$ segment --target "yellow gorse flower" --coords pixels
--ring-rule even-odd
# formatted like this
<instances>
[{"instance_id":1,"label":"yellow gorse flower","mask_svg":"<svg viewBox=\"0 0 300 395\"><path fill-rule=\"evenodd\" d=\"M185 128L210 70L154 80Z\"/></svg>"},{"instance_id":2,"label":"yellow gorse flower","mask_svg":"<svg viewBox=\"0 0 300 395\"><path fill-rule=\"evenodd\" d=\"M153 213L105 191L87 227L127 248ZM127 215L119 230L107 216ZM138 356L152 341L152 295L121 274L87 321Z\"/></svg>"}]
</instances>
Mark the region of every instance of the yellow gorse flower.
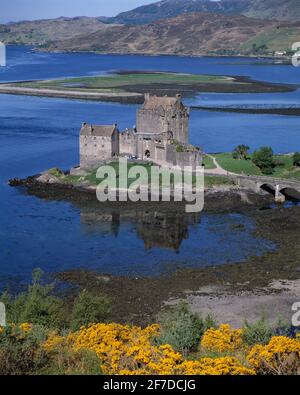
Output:
<instances>
[{"instance_id":1,"label":"yellow gorse flower","mask_svg":"<svg viewBox=\"0 0 300 395\"><path fill-rule=\"evenodd\" d=\"M273 337L267 345L255 345L251 350L247 357L248 361L259 373L280 374L300 374L300 338L293 339L282 336Z\"/></svg>"},{"instance_id":2,"label":"yellow gorse flower","mask_svg":"<svg viewBox=\"0 0 300 395\"><path fill-rule=\"evenodd\" d=\"M222 353L223 352L233 352L241 349L243 345L243 341L242 336L244 331L240 329L233 329L227 324L223 324L217 329L210 329L204 333L201 343L201 347L209 351L218 352Z\"/></svg>"}]
</instances>

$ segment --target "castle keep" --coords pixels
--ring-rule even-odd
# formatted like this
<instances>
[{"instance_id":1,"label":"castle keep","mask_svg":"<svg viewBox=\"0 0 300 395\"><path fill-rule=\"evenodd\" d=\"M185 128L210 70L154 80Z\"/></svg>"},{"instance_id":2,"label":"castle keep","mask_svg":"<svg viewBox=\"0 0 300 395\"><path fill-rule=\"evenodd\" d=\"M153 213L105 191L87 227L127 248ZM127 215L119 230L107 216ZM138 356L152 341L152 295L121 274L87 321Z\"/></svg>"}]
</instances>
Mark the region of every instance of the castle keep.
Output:
<instances>
[{"instance_id":1,"label":"castle keep","mask_svg":"<svg viewBox=\"0 0 300 395\"><path fill-rule=\"evenodd\" d=\"M177 95L174 97L159 97L146 94L144 104L137 112L136 127L120 132L116 125L102 126L91 125L83 123L80 134L80 168L83 170L88 170L96 168L105 162L121 156L132 156L142 160L149 160L162 166L177 167L191 166L195 167L202 164L202 154L198 148L189 145L189 109L183 105L181 95Z\"/></svg>"}]
</instances>

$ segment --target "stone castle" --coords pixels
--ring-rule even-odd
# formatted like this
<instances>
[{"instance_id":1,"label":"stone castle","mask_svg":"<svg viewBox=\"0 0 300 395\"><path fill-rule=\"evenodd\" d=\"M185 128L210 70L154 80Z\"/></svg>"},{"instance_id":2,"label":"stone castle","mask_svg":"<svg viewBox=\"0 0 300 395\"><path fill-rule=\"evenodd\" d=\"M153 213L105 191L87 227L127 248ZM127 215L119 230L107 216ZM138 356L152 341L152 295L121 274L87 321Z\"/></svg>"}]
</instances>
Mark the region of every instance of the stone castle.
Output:
<instances>
[{"instance_id":1,"label":"stone castle","mask_svg":"<svg viewBox=\"0 0 300 395\"><path fill-rule=\"evenodd\" d=\"M183 168L185 166L190 166L195 167L202 164L202 155L199 148L189 145L189 120L190 112L189 108L184 106L182 102L182 98L179 94L174 97L159 97L146 94L144 104L137 112L136 126L131 129L127 129L121 133L118 129L117 124L106 126L102 126L92 125L83 123L80 134L80 166L81 170L88 170L96 168L102 164L118 157L126 156L145 161L149 160L157 164L162 166Z\"/></svg>"}]
</instances>

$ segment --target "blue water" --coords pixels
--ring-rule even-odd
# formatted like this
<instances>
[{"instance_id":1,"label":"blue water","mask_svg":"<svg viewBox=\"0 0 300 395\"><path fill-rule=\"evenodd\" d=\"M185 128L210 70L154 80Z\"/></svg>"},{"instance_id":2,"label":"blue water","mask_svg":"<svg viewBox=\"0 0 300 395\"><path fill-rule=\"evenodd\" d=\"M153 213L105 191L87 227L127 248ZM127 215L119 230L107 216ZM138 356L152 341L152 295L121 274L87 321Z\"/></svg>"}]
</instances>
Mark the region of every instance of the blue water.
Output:
<instances>
[{"instance_id":1,"label":"blue water","mask_svg":"<svg viewBox=\"0 0 300 395\"><path fill-rule=\"evenodd\" d=\"M101 209L90 212L66 202L50 202L26 195L23 190L7 187L7 179L14 177L25 177L55 166L66 169L78 163L78 135L80 126L83 121L95 123L112 123L117 121L121 129L133 125L135 121L136 106L69 100L6 95L0 95L0 197L1 211L0 234L0 285L4 285L8 280L27 281L33 268L40 267L47 272L52 272L75 268L95 269L105 273L124 275L157 275L187 266L198 267L244 261L249 255L259 255L275 247L271 242L253 236L254 224L244 215L210 215L205 213L195 219L184 215L174 222L171 218L166 219L171 240L152 224L145 222L133 212L128 214L111 212L101 216ZM288 66L258 65L251 59L232 59L120 56L101 56L89 54L35 54L23 48L9 48L8 69L0 69L0 81L96 74L122 69L173 70L173 71L246 75L269 80L281 77L281 82L297 83L300 71ZM299 118L274 115L254 115L219 113L204 111L193 111L191 118L191 142L211 152L229 150L239 143L246 143L253 148L265 144L272 145L276 152L300 150ZM264 96L264 100L279 101L284 100L299 101L298 93ZM244 99L256 102L257 95L247 95ZM225 96L216 95L215 100L227 100ZM213 95L204 95L210 102Z\"/></svg>"}]
</instances>

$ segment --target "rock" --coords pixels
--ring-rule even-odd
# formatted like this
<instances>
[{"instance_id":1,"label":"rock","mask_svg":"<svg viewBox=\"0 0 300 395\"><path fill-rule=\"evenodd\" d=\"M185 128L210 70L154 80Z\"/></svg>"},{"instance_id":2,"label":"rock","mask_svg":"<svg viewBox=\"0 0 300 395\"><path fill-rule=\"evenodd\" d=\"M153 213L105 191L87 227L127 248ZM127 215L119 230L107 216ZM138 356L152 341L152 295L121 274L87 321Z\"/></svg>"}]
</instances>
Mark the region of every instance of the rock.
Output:
<instances>
[{"instance_id":1,"label":"rock","mask_svg":"<svg viewBox=\"0 0 300 395\"><path fill-rule=\"evenodd\" d=\"M55 176L52 175L47 173L44 173L36 179L37 181L38 182L46 184L55 184L60 183L60 179Z\"/></svg>"},{"instance_id":2,"label":"rock","mask_svg":"<svg viewBox=\"0 0 300 395\"><path fill-rule=\"evenodd\" d=\"M23 181L22 180L18 178L13 178L15 179L10 179L8 182L9 185L12 186L18 186L23 185Z\"/></svg>"}]
</instances>

